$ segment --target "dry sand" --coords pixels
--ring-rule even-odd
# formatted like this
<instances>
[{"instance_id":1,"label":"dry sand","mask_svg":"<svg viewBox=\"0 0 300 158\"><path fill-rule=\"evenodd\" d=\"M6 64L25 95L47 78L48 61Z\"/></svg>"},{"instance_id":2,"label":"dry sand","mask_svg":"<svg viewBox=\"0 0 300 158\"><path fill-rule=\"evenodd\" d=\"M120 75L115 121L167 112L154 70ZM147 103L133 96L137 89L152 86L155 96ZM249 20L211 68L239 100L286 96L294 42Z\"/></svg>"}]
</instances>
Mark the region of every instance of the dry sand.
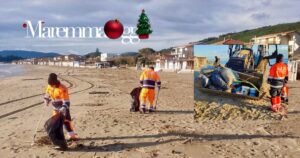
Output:
<instances>
[{"instance_id":1,"label":"dry sand","mask_svg":"<svg viewBox=\"0 0 300 158\"><path fill-rule=\"evenodd\" d=\"M179 136L171 132L183 131L187 132L192 130L193 116L193 105L192 74L160 73L163 85L159 97L158 106L159 112L152 114L129 113L130 103L130 92L134 87L139 86L139 72L127 69L73 69L54 67L30 66L26 66L28 71L25 75L21 76L6 78L0 82L1 91L0 92L0 127L0 153L1 157L156 157L181 157L185 154L173 151L176 144L180 144L188 138ZM50 72L57 72L65 84L70 87L69 90L71 94L71 113L76 131L81 140L70 144L70 150L63 152L55 151L47 141L43 139L46 134L43 128L43 124L51 115L51 107L46 107L40 103L42 100L42 95L47 82L47 77ZM30 146L36 125L42 113L43 116L42 123L39 127L36 146ZM88 94L91 92L95 94Z\"/></svg>"},{"instance_id":2,"label":"dry sand","mask_svg":"<svg viewBox=\"0 0 300 158\"><path fill-rule=\"evenodd\" d=\"M138 83L139 72L133 70L123 69L118 70L110 69L101 70L91 69L73 69L53 67L27 66L27 73L21 76L1 79L0 85L1 89L0 94L0 153L1 157L128 157L132 158L139 157L229 157L299 157L300 153L299 145L300 127L299 108L295 99L300 92L300 87L291 89L290 104L290 117L281 121L271 120L265 120L245 121L241 120L225 121L205 121L194 122L193 74L160 73L163 86L159 98L159 112L150 114L129 113L130 99L129 93ZM51 72L59 72L64 84L70 87L71 97L71 115L73 116L75 129L81 140L72 143L69 151L62 152L52 149L47 140L43 139L46 134L43 129L43 123L51 116L51 108L40 104L46 83L47 75ZM43 116L42 123L39 127L36 145L31 146L32 138L37 123L41 115ZM293 83L289 87L296 87L297 83ZM94 91L98 94L88 94Z\"/></svg>"}]
</instances>

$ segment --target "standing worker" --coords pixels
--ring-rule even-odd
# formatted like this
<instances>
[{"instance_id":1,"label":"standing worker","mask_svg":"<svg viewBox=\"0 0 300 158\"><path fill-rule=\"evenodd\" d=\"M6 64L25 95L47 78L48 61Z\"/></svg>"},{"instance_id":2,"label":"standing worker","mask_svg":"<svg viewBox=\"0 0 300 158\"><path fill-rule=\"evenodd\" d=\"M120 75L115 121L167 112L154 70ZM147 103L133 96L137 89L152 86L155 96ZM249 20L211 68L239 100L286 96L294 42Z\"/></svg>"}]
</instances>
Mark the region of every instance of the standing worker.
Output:
<instances>
[{"instance_id":1,"label":"standing worker","mask_svg":"<svg viewBox=\"0 0 300 158\"><path fill-rule=\"evenodd\" d=\"M60 112L65 116L64 125L67 131L67 133L70 141L71 140L75 140L77 139L76 135L72 126L70 111L70 104L68 90L66 86L60 83L61 82L57 79L57 75L54 73L50 73L49 76L48 81L48 85L46 89L46 93L44 97L45 102L48 107L48 105L51 101L54 109L53 114L53 115L58 114L56 113Z\"/></svg>"},{"instance_id":2,"label":"standing worker","mask_svg":"<svg viewBox=\"0 0 300 158\"><path fill-rule=\"evenodd\" d=\"M283 63L283 56L282 54L278 54L276 57L276 62L271 68L269 73L268 82L269 83L271 88L270 87L271 102L272 106L271 109L275 112L283 112L280 110L283 110L281 106L281 95L283 86L287 84L288 80L288 68L287 64Z\"/></svg>"},{"instance_id":3,"label":"standing worker","mask_svg":"<svg viewBox=\"0 0 300 158\"><path fill-rule=\"evenodd\" d=\"M155 67L151 66L149 68L143 71L140 77L140 83L142 87L142 89L140 95L140 99L141 103L140 110L141 113L145 113L146 111L146 101L148 100L150 104L149 112L154 112L155 107L154 109L155 90L155 86L157 83L158 90L160 90L161 84L160 78L158 74L154 71L154 68Z\"/></svg>"}]
</instances>

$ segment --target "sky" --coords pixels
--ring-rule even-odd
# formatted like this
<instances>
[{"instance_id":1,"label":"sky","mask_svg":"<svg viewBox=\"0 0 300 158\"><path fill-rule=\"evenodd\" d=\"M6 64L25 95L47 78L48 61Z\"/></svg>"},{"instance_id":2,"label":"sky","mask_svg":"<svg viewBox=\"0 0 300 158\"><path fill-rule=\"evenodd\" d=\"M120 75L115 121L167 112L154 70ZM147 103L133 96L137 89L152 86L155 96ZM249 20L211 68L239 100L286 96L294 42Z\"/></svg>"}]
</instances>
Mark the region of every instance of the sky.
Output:
<instances>
[{"instance_id":1,"label":"sky","mask_svg":"<svg viewBox=\"0 0 300 158\"><path fill-rule=\"evenodd\" d=\"M98 47L100 51L108 53L116 53L132 51L137 51L142 48L149 47L158 50L184 44L205 38L231 32L235 32L258 27L283 23L300 21L300 14L299 10L300 0L241 0L189 0L185 1L181 0L91 0L11 0L0 0L0 50L10 50L14 49L50 52L57 52L63 54L69 54L70 52L78 54L84 54L95 51ZM141 43L133 45L123 45L120 40L98 39L31 39L25 38L26 32L21 26L25 20L31 20L33 23L41 20L45 21L47 26L104 26L105 22L112 19L118 19L122 22L124 26L136 26L140 14L142 9L145 9L150 21L153 31L148 40L141 41Z\"/></svg>"},{"instance_id":2,"label":"sky","mask_svg":"<svg viewBox=\"0 0 300 158\"><path fill-rule=\"evenodd\" d=\"M198 57L207 57L208 61L214 62L213 61L215 60L215 56L218 56L220 59L221 64L226 64L229 58L228 49L228 45L197 45L195 46L194 47L194 55ZM278 45L278 52L279 54L283 54L285 62L286 61L288 60L288 46L286 45ZM276 48L275 45L270 45L269 48L269 54L271 55L273 51L274 52ZM258 50L257 45L253 45L252 50L253 50L255 54ZM275 59L271 59L270 63L272 64L275 63Z\"/></svg>"}]
</instances>

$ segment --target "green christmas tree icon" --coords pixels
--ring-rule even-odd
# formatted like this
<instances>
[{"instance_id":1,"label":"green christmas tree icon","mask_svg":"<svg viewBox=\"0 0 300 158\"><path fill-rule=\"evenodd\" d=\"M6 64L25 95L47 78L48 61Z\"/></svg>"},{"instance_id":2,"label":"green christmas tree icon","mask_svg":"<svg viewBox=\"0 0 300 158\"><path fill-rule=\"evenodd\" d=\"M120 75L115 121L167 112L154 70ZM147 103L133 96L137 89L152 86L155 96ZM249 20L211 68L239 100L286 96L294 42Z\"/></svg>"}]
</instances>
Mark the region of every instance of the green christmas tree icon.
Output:
<instances>
[{"instance_id":1,"label":"green christmas tree icon","mask_svg":"<svg viewBox=\"0 0 300 158\"><path fill-rule=\"evenodd\" d=\"M145 10L143 8L141 15L140 14L137 26L136 34L138 34L140 39L147 39L149 38L149 34L153 33L152 32L151 27L148 16L145 14Z\"/></svg>"}]
</instances>

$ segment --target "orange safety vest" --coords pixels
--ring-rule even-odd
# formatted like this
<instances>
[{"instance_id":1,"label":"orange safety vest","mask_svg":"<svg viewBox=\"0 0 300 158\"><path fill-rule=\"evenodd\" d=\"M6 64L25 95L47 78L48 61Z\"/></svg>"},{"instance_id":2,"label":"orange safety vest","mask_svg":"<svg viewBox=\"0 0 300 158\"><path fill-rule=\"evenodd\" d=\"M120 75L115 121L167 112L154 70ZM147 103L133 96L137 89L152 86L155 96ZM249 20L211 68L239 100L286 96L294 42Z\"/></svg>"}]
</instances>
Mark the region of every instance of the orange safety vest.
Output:
<instances>
[{"instance_id":1,"label":"orange safety vest","mask_svg":"<svg viewBox=\"0 0 300 158\"><path fill-rule=\"evenodd\" d=\"M157 82L157 86L160 87L161 85L160 77L159 76L154 70L150 69L145 69L147 70L144 70L140 77L140 83L141 83L143 88L145 88L154 89Z\"/></svg>"},{"instance_id":2,"label":"orange safety vest","mask_svg":"<svg viewBox=\"0 0 300 158\"><path fill-rule=\"evenodd\" d=\"M68 90L67 87L62 84L60 84L59 87L53 87L49 85L48 85L46 89L46 93L45 98L51 99L52 101L52 103L54 107L58 107L64 105L68 105L70 103L69 98Z\"/></svg>"},{"instance_id":3,"label":"orange safety vest","mask_svg":"<svg viewBox=\"0 0 300 158\"><path fill-rule=\"evenodd\" d=\"M277 63L272 66L269 73L268 81L270 84L272 88L282 88L284 83L288 81L288 68L287 64L286 64L282 62L278 63Z\"/></svg>"}]
</instances>

